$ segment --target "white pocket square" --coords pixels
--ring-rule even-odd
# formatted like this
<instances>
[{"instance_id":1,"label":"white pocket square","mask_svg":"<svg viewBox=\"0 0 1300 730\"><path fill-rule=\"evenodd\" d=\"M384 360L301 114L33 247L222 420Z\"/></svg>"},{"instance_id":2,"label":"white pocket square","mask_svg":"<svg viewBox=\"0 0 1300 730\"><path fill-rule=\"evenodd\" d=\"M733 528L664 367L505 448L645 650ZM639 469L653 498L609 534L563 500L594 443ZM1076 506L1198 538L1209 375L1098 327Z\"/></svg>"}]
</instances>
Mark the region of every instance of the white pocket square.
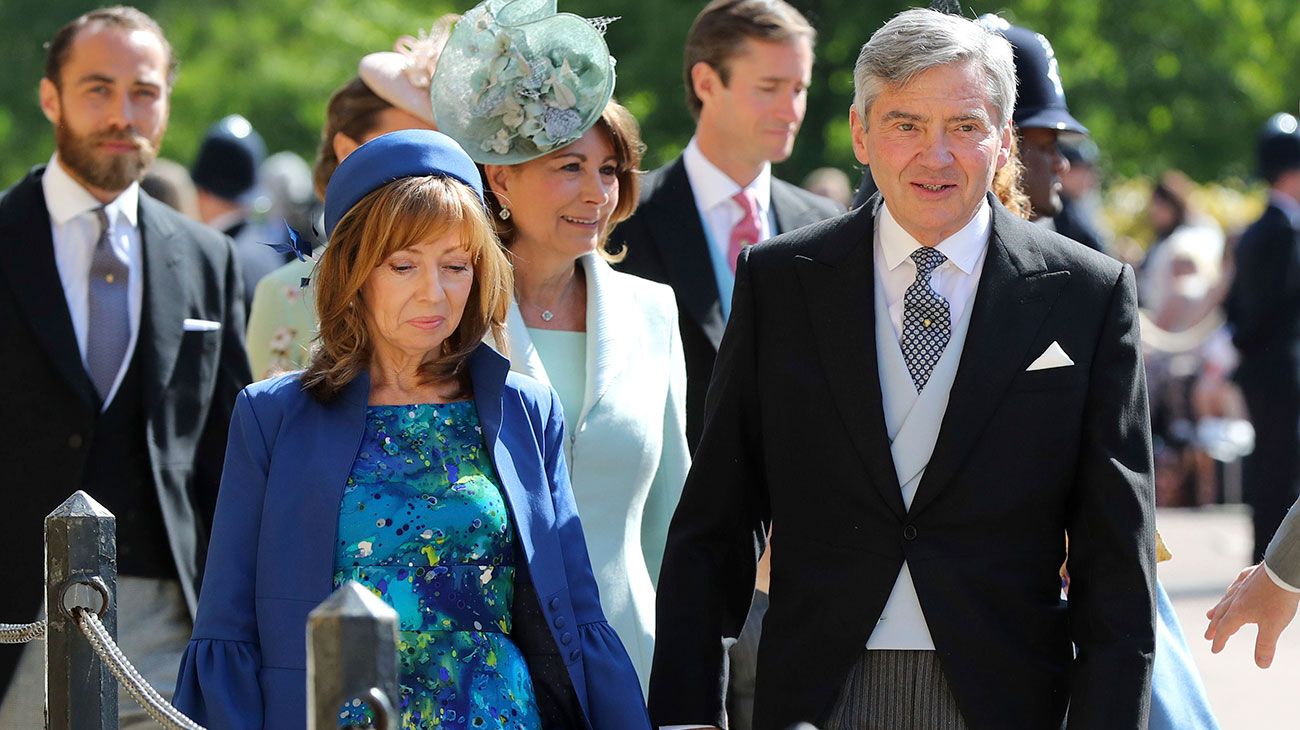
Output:
<instances>
[{"instance_id":1,"label":"white pocket square","mask_svg":"<svg viewBox=\"0 0 1300 730\"><path fill-rule=\"evenodd\" d=\"M1074 365L1073 361L1056 341L1053 341L1049 347L1036 359L1026 368L1026 372L1038 370L1062 367Z\"/></svg>"},{"instance_id":2,"label":"white pocket square","mask_svg":"<svg viewBox=\"0 0 1300 730\"><path fill-rule=\"evenodd\" d=\"M207 332L220 330L222 326L220 322L201 319L187 318L183 320L183 331L190 332Z\"/></svg>"}]
</instances>

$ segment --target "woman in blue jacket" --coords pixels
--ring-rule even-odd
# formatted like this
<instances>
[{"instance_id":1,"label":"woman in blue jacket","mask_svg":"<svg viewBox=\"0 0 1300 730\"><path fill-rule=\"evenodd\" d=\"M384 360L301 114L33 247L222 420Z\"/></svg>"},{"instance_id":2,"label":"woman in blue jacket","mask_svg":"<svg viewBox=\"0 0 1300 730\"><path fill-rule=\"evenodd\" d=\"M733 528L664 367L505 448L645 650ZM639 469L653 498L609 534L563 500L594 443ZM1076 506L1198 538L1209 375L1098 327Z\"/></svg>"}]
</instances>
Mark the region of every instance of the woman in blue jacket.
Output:
<instances>
[{"instance_id":1,"label":"woman in blue jacket","mask_svg":"<svg viewBox=\"0 0 1300 730\"><path fill-rule=\"evenodd\" d=\"M348 579L363 583L398 611L401 727L648 728L637 677L621 643L604 618L563 460L563 411L553 391L510 371L508 361L480 343L488 332L499 338L511 289L509 266L492 233L476 168L457 144L437 132L404 130L367 142L343 162L327 187L325 221L330 241L314 276L321 326L317 349L307 370L254 384L237 399L196 624L180 673L175 705L213 730L304 727L305 723L305 625L308 612Z\"/></svg>"}]
</instances>

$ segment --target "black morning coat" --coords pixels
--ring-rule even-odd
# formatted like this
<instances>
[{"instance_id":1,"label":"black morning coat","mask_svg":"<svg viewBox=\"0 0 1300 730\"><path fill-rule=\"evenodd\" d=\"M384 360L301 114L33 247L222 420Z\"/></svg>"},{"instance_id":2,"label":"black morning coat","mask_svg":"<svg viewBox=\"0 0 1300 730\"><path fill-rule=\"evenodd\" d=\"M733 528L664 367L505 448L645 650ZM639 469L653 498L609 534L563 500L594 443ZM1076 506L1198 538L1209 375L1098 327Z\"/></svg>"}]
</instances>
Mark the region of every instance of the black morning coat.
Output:
<instances>
[{"instance_id":1,"label":"black morning coat","mask_svg":"<svg viewBox=\"0 0 1300 730\"><path fill-rule=\"evenodd\" d=\"M962 713L972 730L1061 728L1068 708L1070 729L1118 730L1146 728L1154 643L1154 548L1153 463L1133 272L1128 266L1011 215L991 195L992 233L960 362L936 445L910 509L905 509L886 433L874 330L873 204L753 247L741 255L731 315L708 394L704 432L670 530L657 598L657 633L649 700L654 724L721 723L725 690L724 638L737 636L753 593L757 544L774 524L770 600L759 649L754 712L756 730L782 730L799 721L825 723L851 666L860 658L906 558L941 664ZM1056 341L1075 365L1030 371L1025 369ZM1065 558L1068 531L1071 585L1068 603L1061 598L1058 570Z\"/></svg>"}]
</instances>

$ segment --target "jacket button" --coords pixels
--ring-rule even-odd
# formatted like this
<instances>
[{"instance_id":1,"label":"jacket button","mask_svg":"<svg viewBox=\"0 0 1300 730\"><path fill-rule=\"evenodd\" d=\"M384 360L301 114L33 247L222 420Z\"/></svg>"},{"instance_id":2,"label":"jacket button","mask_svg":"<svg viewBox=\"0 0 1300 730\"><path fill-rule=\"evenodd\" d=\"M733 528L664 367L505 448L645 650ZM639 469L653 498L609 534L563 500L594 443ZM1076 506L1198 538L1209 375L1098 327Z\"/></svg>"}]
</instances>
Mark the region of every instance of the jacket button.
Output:
<instances>
[{"instance_id":1,"label":"jacket button","mask_svg":"<svg viewBox=\"0 0 1300 730\"><path fill-rule=\"evenodd\" d=\"M560 599L557 597L552 597L549 602L549 606L551 610L558 610L560 605Z\"/></svg>"},{"instance_id":2,"label":"jacket button","mask_svg":"<svg viewBox=\"0 0 1300 730\"><path fill-rule=\"evenodd\" d=\"M568 646L572 641L572 634L567 632L562 635L560 640L563 645Z\"/></svg>"},{"instance_id":3,"label":"jacket button","mask_svg":"<svg viewBox=\"0 0 1300 730\"><path fill-rule=\"evenodd\" d=\"M83 439L81 435L73 433L75 434L70 435L68 439L68 445L70 448L75 450L80 449L83 444Z\"/></svg>"},{"instance_id":4,"label":"jacket button","mask_svg":"<svg viewBox=\"0 0 1300 730\"><path fill-rule=\"evenodd\" d=\"M554 624L557 629L562 629L565 627L566 623L564 616L557 616L554 621Z\"/></svg>"},{"instance_id":5,"label":"jacket button","mask_svg":"<svg viewBox=\"0 0 1300 730\"><path fill-rule=\"evenodd\" d=\"M917 530L915 526L909 524L904 527L903 534L904 539L909 541L914 540L917 536Z\"/></svg>"},{"instance_id":6,"label":"jacket button","mask_svg":"<svg viewBox=\"0 0 1300 730\"><path fill-rule=\"evenodd\" d=\"M569 657L570 661L577 661L581 654L581 653L578 649L574 649L570 651Z\"/></svg>"}]
</instances>

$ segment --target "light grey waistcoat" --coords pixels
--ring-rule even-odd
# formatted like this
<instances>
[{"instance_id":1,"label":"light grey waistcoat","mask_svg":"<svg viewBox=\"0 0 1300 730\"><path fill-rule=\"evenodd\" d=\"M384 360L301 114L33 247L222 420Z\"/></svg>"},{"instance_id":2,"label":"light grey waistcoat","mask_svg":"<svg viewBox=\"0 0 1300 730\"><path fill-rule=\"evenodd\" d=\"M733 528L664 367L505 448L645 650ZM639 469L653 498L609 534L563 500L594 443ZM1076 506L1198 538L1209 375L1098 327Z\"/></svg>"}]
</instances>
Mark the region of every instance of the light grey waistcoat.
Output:
<instances>
[{"instance_id":1,"label":"light grey waistcoat","mask_svg":"<svg viewBox=\"0 0 1300 730\"><path fill-rule=\"evenodd\" d=\"M887 433L904 503L909 509L933 452L948 403L975 303L974 295L952 327L949 342L922 392L918 394L909 373L892 323L880 278L875 275L875 341ZM934 646L907 564L904 563L880 619L867 643L867 649L933 650Z\"/></svg>"}]
</instances>

